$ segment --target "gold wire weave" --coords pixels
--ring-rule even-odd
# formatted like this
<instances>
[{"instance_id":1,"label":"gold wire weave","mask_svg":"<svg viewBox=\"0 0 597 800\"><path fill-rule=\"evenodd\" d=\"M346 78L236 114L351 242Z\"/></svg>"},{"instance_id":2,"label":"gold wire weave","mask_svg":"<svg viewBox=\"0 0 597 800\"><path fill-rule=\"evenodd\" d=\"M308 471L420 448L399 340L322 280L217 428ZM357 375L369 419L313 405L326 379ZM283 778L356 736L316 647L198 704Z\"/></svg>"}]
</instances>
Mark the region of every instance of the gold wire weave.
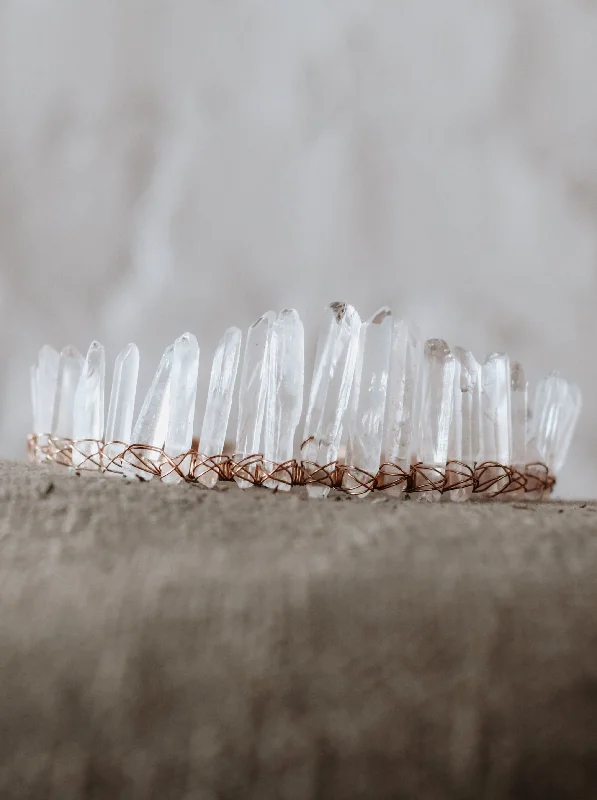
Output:
<instances>
[{"instance_id":1,"label":"gold wire weave","mask_svg":"<svg viewBox=\"0 0 597 800\"><path fill-rule=\"evenodd\" d=\"M279 485L302 486L318 483L354 496L400 486L405 493L437 492L442 494L457 490L466 490L464 494L482 494L492 498L513 493L526 493L540 499L552 493L556 480L544 463L534 462L518 468L489 461L471 466L459 461L448 461L445 470L415 462L407 471L395 463L382 463L377 473L373 474L354 466L336 461L321 465L311 461L294 459L278 464L265 464L261 454L238 457L225 454L209 456L200 455L196 448L172 458L161 448L144 444L108 443L93 439L76 440L33 434L28 437L28 455L34 463L53 463L80 470L121 474L123 464L129 465L139 477L173 478L190 483L212 484L218 481L243 480L258 486L265 485L275 490Z\"/></svg>"}]
</instances>

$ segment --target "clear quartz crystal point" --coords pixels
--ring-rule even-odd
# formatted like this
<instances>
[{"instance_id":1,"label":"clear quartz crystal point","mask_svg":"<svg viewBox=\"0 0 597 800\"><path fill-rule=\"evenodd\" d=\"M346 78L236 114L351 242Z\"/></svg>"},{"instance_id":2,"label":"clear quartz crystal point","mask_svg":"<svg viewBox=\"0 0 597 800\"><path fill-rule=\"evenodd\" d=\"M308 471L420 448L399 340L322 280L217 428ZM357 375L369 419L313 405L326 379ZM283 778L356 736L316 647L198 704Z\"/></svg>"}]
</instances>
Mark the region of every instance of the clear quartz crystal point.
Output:
<instances>
[{"instance_id":1,"label":"clear quartz crystal point","mask_svg":"<svg viewBox=\"0 0 597 800\"><path fill-rule=\"evenodd\" d=\"M260 452L268 379L269 349L271 330L276 318L275 312L269 310L255 322L248 330L240 382L238 418L235 458L238 472L235 479L239 487L244 489L252 487L253 483L249 476L255 476L259 463L242 463L247 456L257 456ZM243 478L243 473L248 475L248 479Z\"/></svg>"},{"instance_id":2,"label":"clear quartz crystal point","mask_svg":"<svg viewBox=\"0 0 597 800\"><path fill-rule=\"evenodd\" d=\"M447 460L446 483L447 488L456 486L466 477L462 469L462 435L463 423L462 412L461 363L456 353L452 351L454 358L454 377L452 411L449 434ZM445 495L445 499L450 499L450 495L458 489L453 489Z\"/></svg>"},{"instance_id":3,"label":"clear quartz crystal point","mask_svg":"<svg viewBox=\"0 0 597 800\"><path fill-rule=\"evenodd\" d=\"M427 486L430 490L422 492L420 496L428 500L438 500L441 496L442 477L445 473L448 451L450 426L452 414L456 362L445 340L431 339L425 343L422 378L420 431L418 455L419 463L417 479L417 485Z\"/></svg>"},{"instance_id":4,"label":"clear quartz crystal point","mask_svg":"<svg viewBox=\"0 0 597 800\"><path fill-rule=\"evenodd\" d=\"M522 471L526 464L527 421L528 417L528 385L522 365L516 361L511 363L511 409L512 465Z\"/></svg>"},{"instance_id":5,"label":"clear quartz crystal point","mask_svg":"<svg viewBox=\"0 0 597 800\"><path fill-rule=\"evenodd\" d=\"M455 348L453 352L460 365L460 374L459 379L461 396L460 400L462 440L460 461L472 471L478 458L480 446L481 404L481 368L471 352L460 348ZM473 486L467 486L450 491L450 498L457 502L469 499L473 490Z\"/></svg>"},{"instance_id":6,"label":"clear quartz crystal point","mask_svg":"<svg viewBox=\"0 0 597 800\"><path fill-rule=\"evenodd\" d=\"M507 486L507 478L498 467L483 467L484 464L495 462L500 465L509 466L512 460L511 431L511 374L509 358L506 354L493 354L487 357L481 368L481 403L482 441L479 459L482 471L479 475L480 483L492 482L483 493L490 496L497 494Z\"/></svg>"},{"instance_id":7,"label":"clear quartz crystal point","mask_svg":"<svg viewBox=\"0 0 597 800\"><path fill-rule=\"evenodd\" d=\"M84 359L77 349L69 345L62 350L59 360L51 433L55 437L59 438L72 439L74 430L73 425L73 415L76 390L83 370Z\"/></svg>"},{"instance_id":8,"label":"clear quartz crystal point","mask_svg":"<svg viewBox=\"0 0 597 800\"><path fill-rule=\"evenodd\" d=\"M344 303L335 302L326 309L324 327L319 337L316 357L304 429L304 439L301 454L306 474L325 477L321 468L333 464L337 460L357 361L361 323L360 317L353 307ZM331 486L313 482L307 485L309 497L320 498L328 496Z\"/></svg>"},{"instance_id":9,"label":"clear quartz crystal point","mask_svg":"<svg viewBox=\"0 0 597 800\"><path fill-rule=\"evenodd\" d=\"M396 321L393 329L386 417L384 432L382 457L385 462L396 465L407 474L409 472L413 456L416 451L418 434L417 404L422 350L420 335L417 327L405 321ZM394 488L389 489L390 492L402 493L406 488L406 481L402 481ZM397 479L398 475L387 474L386 483Z\"/></svg>"},{"instance_id":10,"label":"clear quartz crystal point","mask_svg":"<svg viewBox=\"0 0 597 800\"><path fill-rule=\"evenodd\" d=\"M38 418L37 385L37 365L32 365L30 368L30 383L31 393L32 425L32 433L38 433L38 426L37 422Z\"/></svg>"},{"instance_id":11,"label":"clear quartz crystal point","mask_svg":"<svg viewBox=\"0 0 597 800\"><path fill-rule=\"evenodd\" d=\"M101 452L96 442L104 439L105 349L99 342L93 341L89 347L75 394L73 417L73 438L80 442L73 450L73 466L77 467L83 465L89 469L101 469ZM88 439L93 441L80 441Z\"/></svg>"},{"instance_id":12,"label":"clear quartz crystal point","mask_svg":"<svg viewBox=\"0 0 597 800\"><path fill-rule=\"evenodd\" d=\"M124 348L118 355L115 363L105 436L106 446L104 451L105 457L104 467L112 467L111 461L124 451L122 445L130 445L138 378L139 366L139 351L136 345L131 343Z\"/></svg>"},{"instance_id":13,"label":"clear quartz crystal point","mask_svg":"<svg viewBox=\"0 0 597 800\"><path fill-rule=\"evenodd\" d=\"M278 465L283 464L293 459L295 434L301 415L303 403L304 371L304 328L297 311L293 309L284 309L277 317L272 328L269 352L268 386L264 425L264 469L270 473ZM292 475L290 470L280 470L275 477L264 480L264 486L281 490L290 490Z\"/></svg>"},{"instance_id":14,"label":"clear quartz crystal point","mask_svg":"<svg viewBox=\"0 0 597 800\"><path fill-rule=\"evenodd\" d=\"M533 458L537 457L541 462L545 463L552 475L557 475L565 462L582 407L582 399L579 387L567 380L557 372L553 372L538 383L536 391L530 443L529 447Z\"/></svg>"},{"instance_id":15,"label":"clear quartz crystal point","mask_svg":"<svg viewBox=\"0 0 597 800\"><path fill-rule=\"evenodd\" d=\"M199 453L204 457L220 455L224 449L226 433L228 426L241 349L242 335L240 329L231 326L218 343L212 365L206 408L199 441ZM218 479L218 472L213 469L199 468L198 481L208 488L214 488Z\"/></svg>"},{"instance_id":16,"label":"clear quartz crystal point","mask_svg":"<svg viewBox=\"0 0 597 800\"><path fill-rule=\"evenodd\" d=\"M47 435L51 433L53 424L60 356L53 347L46 345L39 352L36 366L33 368L32 383L32 391L34 391L34 433L41 435Z\"/></svg>"},{"instance_id":17,"label":"clear quartz crystal point","mask_svg":"<svg viewBox=\"0 0 597 800\"><path fill-rule=\"evenodd\" d=\"M372 479L376 478L381 462L384 426L389 379L390 359L392 346L393 320L390 308L383 307L361 326L358 357L353 384L352 395L354 406L349 424L348 445L346 456L346 463L351 469L344 474L343 487L363 497L372 490Z\"/></svg>"},{"instance_id":18,"label":"clear quartz crystal point","mask_svg":"<svg viewBox=\"0 0 597 800\"><path fill-rule=\"evenodd\" d=\"M133 430L132 439L135 445L141 444L159 448L164 447L168 426L171 382L174 345L170 345L165 350ZM123 471L130 476L138 475L147 479L152 479L153 473L139 467L139 459L132 453L127 453L123 465ZM144 450L140 448L139 457L159 467L159 454L150 449Z\"/></svg>"},{"instance_id":19,"label":"clear quartz crystal point","mask_svg":"<svg viewBox=\"0 0 597 800\"><path fill-rule=\"evenodd\" d=\"M189 452L192 444L196 401L200 350L196 337L188 332L177 339L174 345L171 378L170 405L167 433L165 443L165 452L174 462L179 470L174 469L171 464L166 462L162 466L162 477L165 482L177 483L187 474L190 463L190 456L178 457Z\"/></svg>"}]
</instances>

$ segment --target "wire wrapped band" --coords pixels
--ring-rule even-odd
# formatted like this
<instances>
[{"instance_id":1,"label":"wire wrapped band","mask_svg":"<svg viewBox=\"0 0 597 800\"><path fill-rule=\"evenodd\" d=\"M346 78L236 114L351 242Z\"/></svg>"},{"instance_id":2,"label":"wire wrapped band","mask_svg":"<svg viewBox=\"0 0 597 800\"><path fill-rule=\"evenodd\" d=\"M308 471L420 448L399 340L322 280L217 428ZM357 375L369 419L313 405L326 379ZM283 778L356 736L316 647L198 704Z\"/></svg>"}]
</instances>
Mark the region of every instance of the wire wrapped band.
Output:
<instances>
[{"instance_id":1,"label":"wire wrapped band","mask_svg":"<svg viewBox=\"0 0 597 800\"><path fill-rule=\"evenodd\" d=\"M265 485L273 489L282 484L290 486L324 485L351 495L361 495L397 487L407 493L437 492L442 494L458 490L466 494L482 494L493 497L514 493L529 493L539 498L552 493L556 480L544 463L537 462L518 467L507 466L494 462L484 462L471 466L459 461L449 461L444 470L418 462L406 470L396 463L383 462L376 474L336 461L323 465L307 460L298 461L294 459L278 464L266 464L260 454L239 457L225 454L209 456L199 455L196 448L172 458L161 448L144 444L129 444L88 439L76 440L33 434L28 437L28 455L34 463L53 463L81 470L122 474L124 463L141 476L164 478L172 476L189 483L213 484L218 481L243 480L258 486Z\"/></svg>"}]
</instances>

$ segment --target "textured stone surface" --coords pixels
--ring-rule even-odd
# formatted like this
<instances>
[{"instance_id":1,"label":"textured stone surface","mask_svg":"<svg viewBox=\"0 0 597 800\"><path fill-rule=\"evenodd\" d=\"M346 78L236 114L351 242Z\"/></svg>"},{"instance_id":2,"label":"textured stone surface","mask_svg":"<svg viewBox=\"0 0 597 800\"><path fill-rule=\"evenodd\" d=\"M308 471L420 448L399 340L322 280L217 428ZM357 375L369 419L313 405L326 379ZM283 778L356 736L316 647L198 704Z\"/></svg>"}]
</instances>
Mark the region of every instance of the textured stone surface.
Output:
<instances>
[{"instance_id":1,"label":"textured stone surface","mask_svg":"<svg viewBox=\"0 0 597 800\"><path fill-rule=\"evenodd\" d=\"M597 125L594 78L597 73L597 4L588 0L416 0L368 2L319 0L286 3L187 1L6 0L0 4L0 386L0 454L18 456L30 424L27 368L44 341L60 348L72 340L83 353L95 337L105 344L111 359L128 341L137 341L143 354L139 397L142 401L163 348L185 329L199 336L203 353L200 396L205 396L215 344L229 325L246 326L267 308L297 307L307 331L316 332L323 304L338 298L356 305L364 319L385 302L397 317L419 322L424 338L439 336L476 353L504 352L524 364L531 384L554 367L581 384L586 400L580 430L559 488L565 495L597 495L597 378L593 350L596 305ZM312 357L315 332L306 345Z\"/></svg>"},{"instance_id":2,"label":"textured stone surface","mask_svg":"<svg viewBox=\"0 0 597 800\"><path fill-rule=\"evenodd\" d=\"M427 504L381 497L308 502L304 493L243 492L232 483L215 490L71 474L4 463L0 467L0 796L5 800L152 800L247 800L352 800L442 800L587 798L597 796L597 504Z\"/></svg>"}]
</instances>

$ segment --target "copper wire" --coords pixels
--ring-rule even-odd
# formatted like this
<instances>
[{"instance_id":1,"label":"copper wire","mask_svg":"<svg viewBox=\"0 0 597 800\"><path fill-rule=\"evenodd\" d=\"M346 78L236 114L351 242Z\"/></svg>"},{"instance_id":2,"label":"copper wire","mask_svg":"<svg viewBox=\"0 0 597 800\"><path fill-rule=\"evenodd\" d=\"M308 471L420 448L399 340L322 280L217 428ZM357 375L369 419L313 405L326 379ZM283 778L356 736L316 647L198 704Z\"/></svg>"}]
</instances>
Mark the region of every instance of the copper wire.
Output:
<instances>
[{"instance_id":1,"label":"copper wire","mask_svg":"<svg viewBox=\"0 0 597 800\"><path fill-rule=\"evenodd\" d=\"M356 496L397 487L407 494L434 492L443 494L456 490L470 490L471 494L494 498L512 493L527 493L539 498L550 495L557 481L544 463L534 462L522 467L513 467L489 461L471 465L455 460L449 461L443 469L419 462L412 464L409 470L390 462L382 463L377 473L373 474L354 465L334 461L321 465L313 461L291 459L279 464L265 463L261 453L241 456L223 454L205 456L198 453L196 443L188 452L175 456L168 455L162 448L145 444L129 444L88 439L78 440L33 434L28 437L28 455L34 463L53 463L79 470L122 474L122 465L127 465L134 474L162 479L175 475L179 480L191 483L242 480L258 486L266 485L273 489L282 484L289 486L322 485Z\"/></svg>"}]
</instances>

